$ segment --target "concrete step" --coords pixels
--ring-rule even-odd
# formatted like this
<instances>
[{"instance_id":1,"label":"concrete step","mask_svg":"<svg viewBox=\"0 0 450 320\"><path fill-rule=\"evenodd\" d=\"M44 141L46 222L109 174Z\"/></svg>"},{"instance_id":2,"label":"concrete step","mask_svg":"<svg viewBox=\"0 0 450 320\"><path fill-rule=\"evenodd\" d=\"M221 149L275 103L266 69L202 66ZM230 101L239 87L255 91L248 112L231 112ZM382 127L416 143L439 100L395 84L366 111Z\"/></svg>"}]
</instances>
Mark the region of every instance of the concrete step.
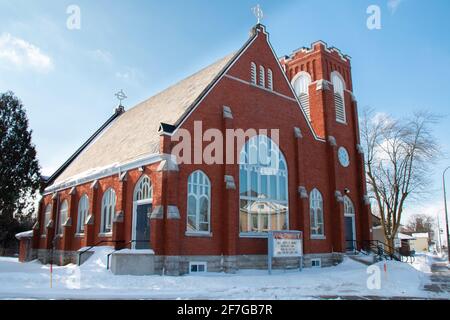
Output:
<instances>
[{"instance_id":1,"label":"concrete step","mask_svg":"<svg viewBox=\"0 0 450 320\"><path fill-rule=\"evenodd\" d=\"M374 258L374 256L360 255L347 255L347 257L355 261L365 265L368 266L369 266L375 263Z\"/></svg>"}]
</instances>

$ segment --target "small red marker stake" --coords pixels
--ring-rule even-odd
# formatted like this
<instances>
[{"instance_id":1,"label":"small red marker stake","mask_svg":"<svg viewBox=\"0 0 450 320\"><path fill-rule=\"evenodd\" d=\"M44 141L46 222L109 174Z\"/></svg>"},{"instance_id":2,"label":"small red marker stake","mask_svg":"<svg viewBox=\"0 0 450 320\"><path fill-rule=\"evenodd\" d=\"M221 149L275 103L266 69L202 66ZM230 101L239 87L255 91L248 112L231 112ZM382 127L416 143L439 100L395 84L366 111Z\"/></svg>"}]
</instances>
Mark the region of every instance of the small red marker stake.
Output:
<instances>
[{"instance_id":1,"label":"small red marker stake","mask_svg":"<svg viewBox=\"0 0 450 320\"><path fill-rule=\"evenodd\" d=\"M52 277L53 269L53 265L51 262L50 267L50 288L52 288Z\"/></svg>"}]
</instances>

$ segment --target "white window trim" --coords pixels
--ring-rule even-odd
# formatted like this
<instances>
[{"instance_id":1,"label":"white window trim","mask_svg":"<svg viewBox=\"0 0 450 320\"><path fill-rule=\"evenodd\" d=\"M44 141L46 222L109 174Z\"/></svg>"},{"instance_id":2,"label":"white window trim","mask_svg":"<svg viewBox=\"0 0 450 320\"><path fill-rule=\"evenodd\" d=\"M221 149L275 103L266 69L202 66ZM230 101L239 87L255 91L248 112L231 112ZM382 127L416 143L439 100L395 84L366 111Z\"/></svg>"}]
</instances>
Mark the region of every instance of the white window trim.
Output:
<instances>
[{"instance_id":1,"label":"white window trim","mask_svg":"<svg viewBox=\"0 0 450 320\"><path fill-rule=\"evenodd\" d=\"M102 197L101 216L100 232L99 235L107 235L112 234L114 215L115 215L117 200L117 195L114 189L112 188L108 188L104 193ZM110 224L111 230L109 231L106 230L106 217L104 213L106 205L109 207L112 206L110 216L110 220L111 218ZM106 199L107 198L105 198L108 193L112 193L114 197L113 201L107 204L105 203ZM111 200L113 198L110 198L110 202Z\"/></svg>"},{"instance_id":2,"label":"white window trim","mask_svg":"<svg viewBox=\"0 0 450 320\"><path fill-rule=\"evenodd\" d=\"M286 224L287 228L285 231L289 230L289 180L287 162L284 155L277 144L268 137L264 135L264 139L271 142L271 152L276 151L281 157L278 161L282 160L286 168L285 170L278 170L276 182L277 198L265 198L267 202L283 204L287 206L286 219ZM239 176L242 169L245 168L247 175L247 184L251 184L251 172L252 167L259 167L259 164L250 164L251 160L249 158L249 164L242 160L242 154L246 152L246 147L250 148L253 147L257 148L261 142L259 140L261 136L253 136L244 146L240 153L239 170ZM239 237L244 238L268 238L268 232L254 232L240 231ZM282 176L286 177L286 200L281 200L280 189L280 177ZM239 195L239 200L245 200L254 202L258 202L258 199L254 197ZM261 179L258 175L257 189L261 191ZM270 225L272 224L271 219L268 219L268 230L276 230ZM251 216L249 213L248 218L248 226L251 225ZM260 223L262 214L258 214L258 226ZM270 190L270 184L268 180L268 190ZM239 224L239 231L241 227ZM241 208L239 208L240 213Z\"/></svg>"},{"instance_id":3,"label":"white window trim","mask_svg":"<svg viewBox=\"0 0 450 320\"><path fill-rule=\"evenodd\" d=\"M66 200L64 200L61 204L59 209L57 222L56 235L58 236L62 236L64 233L64 224L66 221L68 217L69 213L68 201ZM61 219L61 213L62 213L65 212L65 216L63 221L63 219ZM65 209L64 207L65 204Z\"/></svg>"},{"instance_id":4,"label":"white window trim","mask_svg":"<svg viewBox=\"0 0 450 320\"><path fill-rule=\"evenodd\" d=\"M258 81L257 68L256 63L252 62L251 63L251 78L250 83L254 85L257 85Z\"/></svg>"},{"instance_id":5,"label":"white window trim","mask_svg":"<svg viewBox=\"0 0 450 320\"><path fill-rule=\"evenodd\" d=\"M321 268L322 266L322 259L320 258L315 258L311 259L311 267L314 268ZM314 262L318 262L318 265L314 266L313 263Z\"/></svg>"},{"instance_id":6,"label":"white window trim","mask_svg":"<svg viewBox=\"0 0 450 320\"><path fill-rule=\"evenodd\" d=\"M84 234L85 230L84 230L86 222L86 220L89 214L89 199L87 195L88 194L83 194L79 201L78 205L77 224L76 230L78 235ZM86 200L86 207L84 208L81 207L82 202L85 198ZM83 213L84 211L84 219L81 219Z\"/></svg>"},{"instance_id":7,"label":"white window trim","mask_svg":"<svg viewBox=\"0 0 450 320\"><path fill-rule=\"evenodd\" d=\"M153 204L153 186L151 180L147 175L143 175L138 181L135 186L135 189L133 195L133 202L132 225L132 240L136 240L136 229L137 213L137 209L139 205L144 205ZM149 188L150 198L140 199L142 200L137 200L138 196L141 191L143 195L143 190L141 189L144 185L144 180L146 180L147 178L149 183L148 188ZM136 249L137 242L132 242L132 249Z\"/></svg>"},{"instance_id":8,"label":"white window trim","mask_svg":"<svg viewBox=\"0 0 450 320\"><path fill-rule=\"evenodd\" d=\"M331 82L333 85L333 96L335 103L335 116L336 122L343 124L347 124L347 120L346 107L345 98L346 84L344 79L342 75L337 71L333 71L330 76ZM342 101L343 109L343 116L344 120L338 119L337 114L337 110L335 94L337 94L341 97ZM336 85L335 86L334 78L338 78L342 84L342 91L339 91Z\"/></svg>"},{"instance_id":9,"label":"white window trim","mask_svg":"<svg viewBox=\"0 0 450 320\"><path fill-rule=\"evenodd\" d=\"M271 69L269 67L267 70L267 88L271 91L273 91L274 86L273 85L273 73Z\"/></svg>"},{"instance_id":10,"label":"white window trim","mask_svg":"<svg viewBox=\"0 0 450 320\"><path fill-rule=\"evenodd\" d=\"M354 240L358 239L357 238L356 229L356 214L355 207L352 200L347 196L344 196L344 217L348 217L352 218L352 228ZM350 207L351 207L353 212L346 211L346 208Z\"/></svg>"},{"instance_id":11,"label":"white window trim","mask_svg":"<svg viewBox=\"0 0 450 320\"><path fill-rule=\"evenodd\" d=\"M319 240L326 239L325 236L325 231L324 210L324 205L323 196L321 192L316 188L315 188L311 191L310 196L310 235L311 239L314 239ZM318 216L317 210L321 208L322 220L322 233L317 233L313 234L312 231L313 227L311 224L311 211L315 212L314 213L314 220L317 224L318 218L317 220ZM317 207L316 206L312 207L312 202L315 201L320 200L314 198L314 194L316 194L320 199L321 205Z\"/></svg>"},{"instance_id":12,"label":"white window trim","mask_svg":"<svg viewBox=\"0 0 450 320\"><path fill-rule=\"evenodd\" d=\"M305 76L309 79L309 83L308 88L312 83L312 78L310 74L308 72L304 71L300 71L292 78L291 83L293 88L295 88L294 84L299 78ZM309 96L309 92L307 92L308 94Z\"/></svg>"},{"instance_id":13,"label":"white window trim","mask_svg":"<svg viewBox=\"0 0 450 320\"><path fill-rule=\"evenodd\" d=\"M312 78L310 74L308 72L304 71L299 71L293 78L291 82L292 88L293 88L295 93L298 98L298 100L308 119L309 120L311 121L310 97L309 92L309 87L311 86L312 82ZM306 90L306 92L296 92L296 83L301 77L306 77L307 79L308 84ZM302 100L301 96L305 94L307 101L307 106L302 105ZM305 107L307 108L305 111Z\"/></svg>"},{"instance_id":14,"label":"white window trim","mask_svg":"<svg viewBox=\"0 0 450 320\"><path fill-rule=\"evenodd\" d=\"M189 274L203 274L208 272L207 269L207 262L205 261L190 261L189 264ZM194 265L198 265L197 266L201 265L204 266L204 271L197 271L195 272L191 271L191 267Z\"/></svg>"},{"instance_id":15,"label":"white window trim","mask_svg":"<svg viewBox=\"0 0 450 320\"><path fill-rule=\"evenodd\" d=\"M196 170L189 175L187 185L187 202L186 225L186 235L192 236L197 235L210 235L211 233L211 186L211 182L209 178L206 173L201 170ZM199 230L200 224L200 200L203 198L207 198L208 206L208 216L207 214L208 222L208 231L203 231ZM188 230L189 220L189 198L194 196L196 203L195 222L197 230ZM189 192L189 186L192 185L192 190L195 184L194 181L190 182L192 177L193 180L194 175L198 173L205 178L207 183L205 184L196 183L197 189L197 193ZM207 196L204 194L200 194L200 188L201 186L208 189Z\"/></svg>"},{"instance_id":16,"label":"white window trim","mask_svg":"<svg viewBox=\"0 0 450 320\"><path fill-rule=\"evenodd\" d=\"M51 204L48 204L45 208L44 214L43 229L44 235L46 235L48 231L47 227L48 223L52 220L52 209L53 209ZM48 220L47 218L48 215Z\"/></svg>"},{"instance_id":17,"label":"white window trim","mask_svg":"<svg viewBox=\"0 0 450 320\"><path fill-rule=\"evenodd\" d=\"M259 68L259 76L258 83L259 81L259 86L264 88L266 87L265 70L264 66L260 65Z\"/></svg>"}]
</instances>

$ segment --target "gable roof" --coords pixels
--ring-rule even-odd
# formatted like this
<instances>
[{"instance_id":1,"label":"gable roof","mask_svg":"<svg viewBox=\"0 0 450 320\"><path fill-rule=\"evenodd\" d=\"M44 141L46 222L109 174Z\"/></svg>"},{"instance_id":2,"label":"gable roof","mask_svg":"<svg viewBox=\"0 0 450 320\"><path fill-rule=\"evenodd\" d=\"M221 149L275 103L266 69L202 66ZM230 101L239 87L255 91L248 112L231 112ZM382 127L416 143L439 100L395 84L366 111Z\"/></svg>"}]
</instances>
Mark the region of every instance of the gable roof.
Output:
<instances>
[{"instance_id":1,"label":"gable roof","mask_svg":"<svg viewBox=\"0 0 450 320\"><path fill-rule=\"evenodd\" d=\"M71 157L72 161L63 170L59 169L56 173L60 173L54 180L54 184L60 184L75 176L102 168L111 165L124 163L150 154L159 153L159 144L160 140L158 132L161 123L170 124L176 124L183 117L202 94L234 58L237 54L231 54L150 98L125 112L119 117L114 118L95 139L91 139L90 144L81 148Z\"/></svg>"},{"instance_id":2,"label":"gable roof","mask_svg":"<svg viewBox=\"0 0 450 320\"><path fill-rule=\"evenodd\" d=\"M148 159L156 160L154 156L160 153L160 133L172 134L184 121L221 78L262 32L266 36L269 47L293 95L296 99L299 107L315 139L320 141L309 123L289 81L286 76L268 39L268 35L263 25L259 24L252 29L251 35L244 45L235 53L227 56L143 102L110 121L99 130L60 168L55 173L47 183L46 192L52 192L101 176L111 175L116 171L120 172L121 168L130 168L136 163L149 163Z\"/></svg>"}]
</instances>

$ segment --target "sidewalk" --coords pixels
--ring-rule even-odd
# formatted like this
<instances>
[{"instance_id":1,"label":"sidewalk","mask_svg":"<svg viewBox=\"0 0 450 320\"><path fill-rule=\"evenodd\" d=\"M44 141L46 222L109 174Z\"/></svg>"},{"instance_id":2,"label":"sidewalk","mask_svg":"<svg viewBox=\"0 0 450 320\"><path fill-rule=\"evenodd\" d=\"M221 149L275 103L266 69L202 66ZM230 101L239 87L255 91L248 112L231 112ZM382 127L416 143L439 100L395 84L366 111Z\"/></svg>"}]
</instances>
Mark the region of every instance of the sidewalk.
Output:
<instances>
[{"instance_id":1,"label":"sidewalk","mask_svg":"<svg viewBox=\"0 0 450 320\"><path fill-rule=\"evenodd\" d=\"M450 293L450 271L447 266L448 262L446 258L440 258L434 257L432 262L431 269L432 275L430 276L431 284L425 285L424 289L429 292L442 293Z\"/></svg>"}]
</instances>

